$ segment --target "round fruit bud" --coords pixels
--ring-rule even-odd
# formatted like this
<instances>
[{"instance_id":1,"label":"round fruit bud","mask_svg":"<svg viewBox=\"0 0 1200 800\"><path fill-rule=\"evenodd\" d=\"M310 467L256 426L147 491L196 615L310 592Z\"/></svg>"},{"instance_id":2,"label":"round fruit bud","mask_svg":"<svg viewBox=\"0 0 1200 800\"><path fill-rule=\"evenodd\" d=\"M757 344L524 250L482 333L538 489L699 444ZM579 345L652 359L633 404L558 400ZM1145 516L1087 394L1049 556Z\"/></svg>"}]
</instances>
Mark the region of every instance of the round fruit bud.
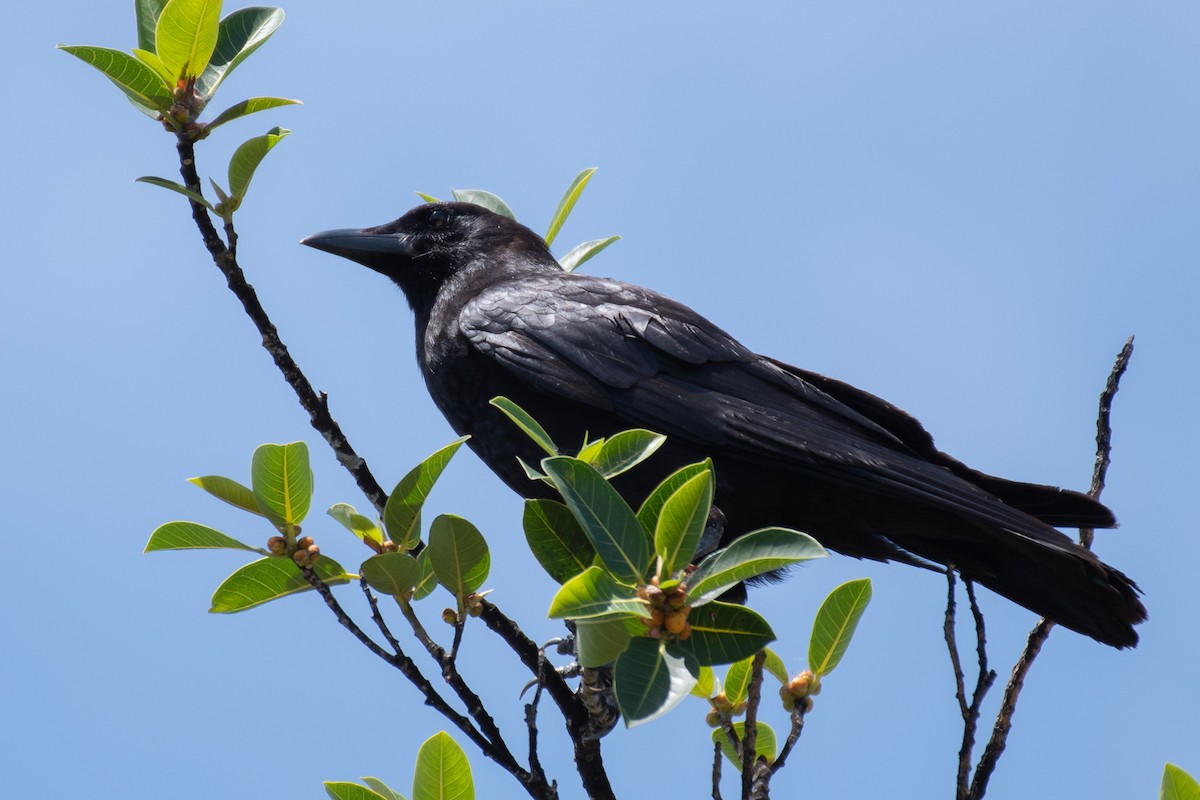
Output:
<instances>
[{"instance_id":1,"label":"round fruit bud","mask_svg":"<svg viewBox=\"0 0 1200 800\"><path fill-rule=\"evenodd\" d=\"M802 713L806 714L812 711L814 703L813 699L810 697L804 697L798 701L802 708Z\"/></svg>"},{"instance_id":2,"label":"round fruit bud","mask_svg":"<svg viewBox=\"0 0 1200 800\"><path fill-rule=\"evenodd\" d=\"M663 601L664 593L659 587L655 585L644 587L645 593L644 598L650 602L655 604L659 604Z\"/></svg>"},{"instance_id":3,"label":"round fruit bud","mask_svg":"<svg viewBox=\"0 0 1200 800\"><path fill-rule=\"evenodd\" d=\"M314 542L311 536L304 536L297 539L296 545L298 549L307 549L312 546Z\"/></svg>"},{"instance_id":4,"label":"round fruit bud","mask_svg":"<svg viewBox=\"0 0 1200 800\"><path fill-rule=\"evenodd\" d=\"M457 624L458 618L457 612L451 608L445 608L442 613L442 619L446 624L451 625Z\"/></svg>"},{"instance_id":5,"label":"round fruit bud","mask_svg":"<svg viewBox=\"0 0 1200 800\"><path fill-rule=\"evenodd\" d=\"M677 635L688 626L687 615L682 613L675 612L665 615L664 626L669 633Z\"/></svg>"},{"instance_id":6,"label":"round fruit bud","mask_svg":"<svg viewBox=\"0 0 1200 800\"><path fill-rule=\"evenodd\" d=\"M307 550L296 550L292 555L294 562L299 566L304 567L309 565L310 557Z\"/></svg>"},{"instance_id":7,"label":"round fruit bud","mask_svg":"<svg viewBox=\"0 0 1200 800\"><path fill-rule=\"evenodd\" d=\"M724 692L720 692L713 696L710 701L715 710L727 714L731 712L733 708L726 695Z\"/></svg>"},{"instance_id":8,"label":"round fruit bud","mask_svg":"<svg viewBox=\"0 0 1200 800\"><path fill-rule=\"evenodd\" d=\"M714 728L720 727L721 723L721 715L715 709L710 711L706 714L705 721L708 726Z\"/></svg>"},{"instance_id":9,"label":"round fruit bud","mask_svg":"<svg viewBox=\"0 0 1200 800\"><path fill-rule=\"evenodd\" d=\"M318 546L314 544L307 546L306 551L308 553L310 564L318 560L320 555L320 550Z\"/></svg>"},{"instance_id":10,"label":"round fruit bud","mask_svg":"<svg viewBox=\"0 0 1200 800\"><path fill-rule=\"evenodd\" d=\"M272 536L267 543L267 547L271 554L277 556L286 554L287 548L287 541L281 536Z\"/></svg>"}]
</instances>

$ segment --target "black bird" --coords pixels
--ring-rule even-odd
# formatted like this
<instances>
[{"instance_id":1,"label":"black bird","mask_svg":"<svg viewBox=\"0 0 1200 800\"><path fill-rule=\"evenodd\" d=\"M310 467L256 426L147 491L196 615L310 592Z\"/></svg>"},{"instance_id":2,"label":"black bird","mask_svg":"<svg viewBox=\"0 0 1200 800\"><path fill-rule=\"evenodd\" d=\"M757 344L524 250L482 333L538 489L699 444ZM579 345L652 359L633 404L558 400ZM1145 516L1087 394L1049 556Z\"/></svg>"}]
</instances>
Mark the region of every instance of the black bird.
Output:
<instances>
[{"instance_id":1,"label":"black bird","mask_svg":"<svg viewBox=\"0 0 1200 800\"><path fill-rule=\"evenodd\" d=\"M375 228L326 231L303 239L303 244L351 259L388 277L401 287L415 315L417 360L433 400L454 429L507 485L527 497L545 488L527 478L515 457L535 465L542 453L487 401L504 394L530 412L560 445L639 426L668 435L667 444L645 464L617 478L617 487L636 507L667 472L712 456L717 481L715 503L726 514L725 538L774 524L808 532L829 548L851 556L919 565L942 564L1057 623L1116 647L1132 647L1138 638L1133 626L1147 618L1136 584L1053 527L1114 527L1111 511L1082 493L985 476L938 450L920 423L897 408L847 384L753 353L698 313L660 294L620 281L564 272L540 236L514 221L469 203L436 203L419 206L395 221Z\"/></svg>"}]
</instances>

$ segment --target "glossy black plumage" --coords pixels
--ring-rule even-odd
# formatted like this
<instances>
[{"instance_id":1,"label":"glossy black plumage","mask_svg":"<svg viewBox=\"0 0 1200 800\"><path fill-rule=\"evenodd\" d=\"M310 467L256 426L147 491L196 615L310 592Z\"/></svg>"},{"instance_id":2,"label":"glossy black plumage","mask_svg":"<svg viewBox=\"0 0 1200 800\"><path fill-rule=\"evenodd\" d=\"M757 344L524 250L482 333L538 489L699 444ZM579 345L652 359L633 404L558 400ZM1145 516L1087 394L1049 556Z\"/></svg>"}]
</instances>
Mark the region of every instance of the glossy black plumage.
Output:
<instances>
[{"instance_id":1,"label":"glossy black plumage","mask_svg":"<svg viewBox=\"0 0 1200 800\"><path fill-rule=\"evenodd\" d=\"M684 464L712 456L717 478L716 505L725 513L727 538L767 525L787 525L811 533L829 548L855 557L952 565L971 578L1044 616L1115 647L1133 646L1138 638L1132 627L1146 618L1136 585L1052 526L1112 527L1110 510L1080 493L986 476L943 454L917 421L880 399L846 384L754 354L695 311L651 291L622 282L562 271L540 238L519 224L471 204L421 205L393 223L370 229L329 231L303 240L308 245L350 258L388 276L403 290L416 316L417 358L432 398L459 434L471 434L470 446L512 489L529 496L544 490L525 476L515 457L536 464L540 451L487 402L504 394L533 414L560 444L636 426L666 433L669 442L646 464L618 478L617 486L636 505L666 473Z\"/></svg>"}]
</instances>

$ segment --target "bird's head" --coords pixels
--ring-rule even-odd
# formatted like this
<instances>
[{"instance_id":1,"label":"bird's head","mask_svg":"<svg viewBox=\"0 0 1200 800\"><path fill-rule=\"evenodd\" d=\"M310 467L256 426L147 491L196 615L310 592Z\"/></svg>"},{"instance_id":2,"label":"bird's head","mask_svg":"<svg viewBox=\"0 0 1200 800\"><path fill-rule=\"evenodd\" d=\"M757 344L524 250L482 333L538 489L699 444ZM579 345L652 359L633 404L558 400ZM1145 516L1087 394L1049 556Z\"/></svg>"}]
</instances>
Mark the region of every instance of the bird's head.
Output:
<instances>
[{"instance_id":1,"label":"bird's head","mask_svg":"<svg viewBox=\"0 0 1200 800\"><path fill-rule=\"evenodd\" d=\"M300 243L353 260L390 278L405 292L413 308L428 308L443 285L453 277L468 271L488 280L499 280L516 273L557 265L541 237L516 221L470 203L431 203L416 207L395 221L371 228L330 230L307 237Z\"/></svg>"}]
</instances>

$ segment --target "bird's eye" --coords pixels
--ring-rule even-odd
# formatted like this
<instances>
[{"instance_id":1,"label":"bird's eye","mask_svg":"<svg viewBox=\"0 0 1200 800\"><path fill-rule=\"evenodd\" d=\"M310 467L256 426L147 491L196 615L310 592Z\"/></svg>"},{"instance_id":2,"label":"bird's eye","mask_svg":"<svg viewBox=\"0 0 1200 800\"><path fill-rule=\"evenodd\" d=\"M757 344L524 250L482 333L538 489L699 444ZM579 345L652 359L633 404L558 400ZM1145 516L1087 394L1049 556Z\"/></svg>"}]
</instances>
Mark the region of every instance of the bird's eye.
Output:
<instances>
[{"instance_id":1,"label":"bird's eye","mask_svg":"<svg viewBox=\"0 0 1200 800\"><path fill-rule=\"evenodd\" d=\"M443 229L449 221L451 216L450 212L445 209L439 208L431 211L428 220L431 227L435 229Z\"/></svg>"}]
</instances>

